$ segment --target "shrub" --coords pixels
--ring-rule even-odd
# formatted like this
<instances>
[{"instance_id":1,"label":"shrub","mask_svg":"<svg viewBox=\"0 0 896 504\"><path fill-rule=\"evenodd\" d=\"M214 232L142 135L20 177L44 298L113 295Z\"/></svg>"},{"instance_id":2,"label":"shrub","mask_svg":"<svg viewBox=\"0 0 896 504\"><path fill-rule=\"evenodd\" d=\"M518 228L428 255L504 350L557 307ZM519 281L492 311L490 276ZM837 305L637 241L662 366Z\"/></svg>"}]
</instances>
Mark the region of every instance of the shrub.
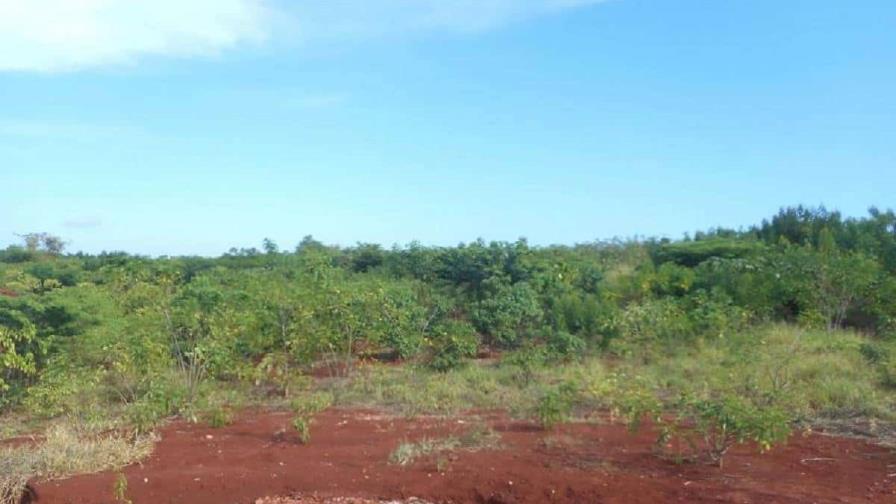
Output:
<instances>
[{"instance_id":1,"label":"shrub","mask_svg":"<svg viewBox=\"0 0 896 504\"><path fill-rule=\"evenodd\" d=\"M790 432L789 418L781 411L772 407L760 408L746 400L736 396L726 396L718 399L687 401L685 410L687 415L693 418L696 430L703 438L710 459L722 467L724 456L733 445L751 441L756 443L761 451L767 451L775 444L785 440Z\"/></svg>"},{"instance_id":2,"label":"shrub","mask_svg":"<svg viewBox=\"0 0 896 504\"><path fill-rule=\"evenodd\" d=\"M593 294L581 294L572 292L548 298L550 322L553 328L559 331L565 331L597 344L604 346L615 334L615 321L617 308L615 303L603 300L600 296Z\"/></svg>"},{"instance_id":3,"label":"shrub","mask_svg":"<svg viewBox=\"0 0 896 504\"><path fill-rule=\"evenodd\" d=\"M700 290L688 299L690 306L688 313L694 333L710 337L723 337L745 329L750 319L750 313L745 309L735 306L727 296Z\"/></svg>"},{"instance_id":4,"label":"shrub","mask_svg":"<svg viewBox=\"0 0 896 504\"><path fill-rule=\"evenodd\" d=\"M557 331L548 333L547 342L547 348L552 356L564 360L569 360L581 357L584 353L587 347L585 340L577 336L564 331Z\"/></svg>"},{"instance_id":5,"label":"shrub","mask_svg":"<svg viewBox=\"0 0 896 504\"><path fill-rule=\"evenodd\" d=\"M296 431L298 433L299 439L302 444L307 444L310 440L310 426L311 420L306 417L297 415L293 418L292 423L293 427Z\"/></svg>"},{"instance_id":6,"label":"shrub","mask_svg":"<svg viewBox=\"0 0 896 504\"><path fill-rule=\"evenodd\" d=\"M291 403L292 408L295 413L307 417L313 416L327 408L333 404L333 397L330 393L324 392L314 392L294 399Z\"/></svg>"},{"instance_id":7,"label":"shrub","mask_svg":"<svg viewBox=\"0 0 896 504\"><path fill-rule=\"evenodd\" d=\"M23 352L22 348L31 343L35 336L35 328L29 323L19 330L13 329L0 324L0 408L6 405L4 403L7 396L7 392L11 386L10 379L20 379L32 375L36 372L35 358L33 354L27 351Z\"/></svg>"},{"instance_id":8,"label":"shrub","mask_svg":"<svg viewBox=\"0 0 896 504\"><path fill-rule=\"evenodd\" d=\"M515 371L514 376L518 383L525 386L529 385L533 380L538 369L544 365L548 357L548 353L545 347L533 344L528 344L516 351L503 355L502 362L513 367Z\"/></svg>"},{"instance_id":9,"label":"shrub","mask_svg":"<svg viewBox=\"0 0 896 504\"><path fill-rule=\"evenodd\" d=\"M310 441L311 435L310 429L314 415L324 410L333 403L333 398L331 394L324 392L317 392L296 399L292 401L292 408L295 414L292 421L292 425L299 435L299 439L302 444L306 444Z\"/></svg>"},{"instance_id":10,"label":"shrub","mask_svg":"<svg viewBox=\"0 0 896 504\"><path fill-rule=\"evenodd\" d=\"M265 355L256 366L252 369L252 378L256 387L263 387L268 389L272 392L283 396L284 397L289 397L291 385L295 382L295 376L292 364L292 356L284 352L273 352Z\"/></svg>"},{"instance_id":11,"label":"shrub","mask_svg":"<svg viewBox=\"0 0 896 504\"><path fill-rule=\"evenodd\" d=\"M642 351L657 343L682 343L692 338L695 334L689 318L678 302L674 299L664 298L630 305L624 311L620 320L620 338L611 341L611 351L625 355L629 355L637 351L646 359L649 353Z\"/></svg>"},{"instance_id":12,"label":"shrub","mask_svg":"<svg viewBox=\"0 0 896 504\"><path fill-rule=\"evenodd\" d=\"M207 421L210 427L215 428L221 428L231 424L233 421L233 414L228 408L221 406L214 408L206 414Z\"/></svg>"},{"instance_id":13,"label":"shrub","mask_svg":"<svg viewBox=\"0 0 896 504\"><path fill-rule=\"evenodd\" d=\"M595 401L609 410L612 418L619 418L626 422L630 431L637 431L645 418L655 421L659 419L663 406L648 381L643 376L630 376L622 372L615 372L605 377L599 376L587 382L583 391L585 396Z\"/></svg>"},{"instance_id":14,"label":"shrub","mask_svg":"<svg viewBox=\"0 0 896 504\"><path fill-rule=\"evenodd\" d=\"M490 342L505 347L512 347L519 343L520 338L530 333L540 322L543 315L536 291L526 282L511 284L501 277L493 277L483 283L486 294L484 298L473 305L472 312L473 321L479 331L488 336Z\"/></svg>"},{"instance_id":15,"label":"shrub","mask_svg":"<svg viewBox=\"0 0 896 504\"><path fill-rule=\"evenodd\" d=\"M539 421L543 428L549 429L560 423L568 421L571 416L574 403L578 390L574 384L568 382L549 390L542 395L536 407L536 413Z\"/></svg>"},{"instance_id":16,"label":"shrub","mask_svg":"<svg viewBox=\"0 0 896 504\"><path fill-rule=\"evenodd\" d=\"M475 356L478 346L478 340L474 329L469 323L455 320L447 320L434 330L431 340L431 353L427 363L428 367L437 371L444 372L460 367L466 359Z\"/></svg>"},{"instance_id":17,"label":"shrub","mask_svg":"<svg viewBox=\"0 0 896 504\"><path fill-rule=\"evenodd\" d=\"M773 445L786 440L790 433L790 418L780 409L768 406L759 407L743 397L732 395L725 395L720 397L708 399L697 399L682 397L677 406L678 413L676 418L671 420L659 419L660 429L657 445L662 447L675 437L683 438L691 448L697 458L707 459L722 468L724 459L731 447L748 442L755 442L761 452L769 450Z\"/></svg>"}]
</instances>

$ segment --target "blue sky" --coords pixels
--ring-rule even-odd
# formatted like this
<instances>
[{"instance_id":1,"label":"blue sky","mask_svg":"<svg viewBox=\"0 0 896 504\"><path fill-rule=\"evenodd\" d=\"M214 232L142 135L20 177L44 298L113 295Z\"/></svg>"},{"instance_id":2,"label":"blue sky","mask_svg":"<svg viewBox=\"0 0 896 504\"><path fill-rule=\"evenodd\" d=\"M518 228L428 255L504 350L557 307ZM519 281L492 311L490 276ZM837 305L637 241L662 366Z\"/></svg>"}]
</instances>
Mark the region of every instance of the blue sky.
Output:
<instances>
[{"instance_id":1,"label":"blue sky","mask_svg":"<svg viewBox=\"0 0 896 504\"><path fill-rule=\"evenodd\" d=\"M896 1L538 0L386 0L294 1L216 0L129 2L114 0L0 0L0 246L18 241L14 233L46 231L66 237L72 250L120 250L148 254L220 254L232 246L257 246L266 236L289 248L308 233L325 242L349 245L356 242L450 244L477 238L511 240L524 235L536 244L569 243L632 235L673 237L714 226L747 227L788 204L823 204L859 216L871 205L893 208L896 162Z\"/></svg>"}]
</instances>

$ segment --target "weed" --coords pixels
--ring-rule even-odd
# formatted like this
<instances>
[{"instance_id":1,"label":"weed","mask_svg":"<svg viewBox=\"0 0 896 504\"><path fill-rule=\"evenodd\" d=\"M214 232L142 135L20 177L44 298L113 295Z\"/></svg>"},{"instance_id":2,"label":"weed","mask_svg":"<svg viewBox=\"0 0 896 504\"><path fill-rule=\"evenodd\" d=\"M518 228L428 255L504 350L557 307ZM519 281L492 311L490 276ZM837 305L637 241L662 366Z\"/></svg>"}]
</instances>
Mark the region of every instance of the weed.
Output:
<instances>
[{"instance_id":1,"label":"weed","mask_svg":"<svg viewBox=\"0 0 896 504\"><path fill-rule=\"evenodd\" d=\"M424 438L416 442L402 442L390 455L389 462L397 465L406 466L411 464L418 459L443 452L453 450L460 445L459 439L452 437L440 439Z\"/></svg>"},{"instance_id":2,"label":"weed","mask_svg":"<svg viewBox=\"0 0 896 504\"><path fill-rule=\"evenodd\" d=\"M303 444L307 444L310 440L311 436L310 429L311 420L305 417L301 416L295 416L292 421L292 425L298 434L300 442Z\"/></svg>"},{"instance_id":3,"label":"weed","mask_svg":"<svg viewBox=\"0 0 896 504\"><path fill-rule=\"evenodd\" d=\"M123 504L132 504L132 501L127 497L128 489L128 481L126 477L123 473L119 472L113 486L113 495L116 502Z\"/></svg>"},{"instance_id":4,"label":"weed","mask_svg":"<svg viewBox=\"0 0 896 504\"><path fill-rule=\"evenodd\" d=\"M298 415L306 417L310 417L324 410L333 404L334 399L332 394L325 392L315 392L295 398L291 402L292 410Z\"/></svg>"},{"instance_id":5,"label":"weed","mask_svg":"<svg viewBox=\"0 0 896 504\"><path fill-rule=\"evenodd\" d=\"M292 401L292 407L295 413L292 423L293 427L297 431L301 443L306 444L310 441L311 437L310 427L313 422L313 416L322 411L331 405L333 401L333 396L325 392L318 392L297 398Z\"/></svg>"},{"instance_id":6,"label":"weed","mask_svg":"<svg viewBox=\"0 0 896 504\"><path fill-rule=\"evenodd\" d=\"M207 421L210 427L215 428L221 428L231 424L233 421L233 414L229 409L222 407L217 407L207 413Z\"/></svg>"},{"instance_id":7,"label":"weed","mask_svg":"<svg viewBox=\"0 0 896 504\"><path fill-rule=\"evenodd\" d=\"M447 468L448 460L447 453L457 450L474 451L486 448L494 448L498 446L500 441L500 435L485 424L479 423L460 436L451 436L443 438L431 438L425 437L416 442L405 441L399 444L389 457L389 463L402 466L407 466L422 458L435 456L438 470L442 472Z\"/></svg>"},{"instance_id":8,"label":"weed","mask_svg":"<svg viewBox=\"0 0 896 504\"><path fill-rule=\"evenodd\" d=\"M46 431L43 442L0 450L0 504L17 503L25 487L25 483L31 479L57 479L76 474L85 474L120 468L148 456L152 449L154 438L143 435L124 436L119 434L101 435L69 426L53 426Z\"/></svg>"}]
</instances>

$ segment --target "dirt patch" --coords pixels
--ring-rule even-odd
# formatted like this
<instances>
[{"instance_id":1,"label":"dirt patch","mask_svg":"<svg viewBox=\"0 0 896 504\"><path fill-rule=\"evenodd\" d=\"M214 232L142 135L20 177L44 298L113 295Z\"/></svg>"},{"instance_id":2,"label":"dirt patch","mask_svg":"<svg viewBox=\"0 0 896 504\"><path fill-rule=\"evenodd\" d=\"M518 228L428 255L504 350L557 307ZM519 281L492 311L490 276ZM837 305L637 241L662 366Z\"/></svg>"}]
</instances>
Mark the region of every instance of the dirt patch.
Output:
<instances>
[{"instance_id":1,"label":"dirt patch","mask_svg":"<svg viewBox=\"0 0 896 504\"><path fill-rule=\"evenodd\" d=\"M546 433L527 423L493 415L485 420L501 435L500 448L457 452L439 460L425 459L404 468L388 463L390 453L402 442L458 434L468 431L475 420L397 419L366 411L331 409L317 416L309 445L301 445L288 427L290 415L279 413L245 413L232 425L219 430L177 422L163 429L155 453L142 464L126 468L127 496L136 504L250 504L265 496L289 496L295 500L260 502L274 504L359 502L422 499L427 502L484 503L647 503L670 502L705 503L896 503L896 456L890 450L858 440L818 435L795 435L789 444L762 455L745 446L734 450L726 459L724 470L701 464L678 464L654 456L652 433L629 434L624 426L608 424L571 424ZM116 474L104 473L37 485L42 502L69 504L112 503Z\"/></svg>"},{"instance_id":2,"label":"dirt patch","mask_svg":"<svg viewBox=\"0 0 896 504\"><path fill-rule=\"evenodd\" d=\"M403 500L376 500L352 497L333 497L297 496L295 497L282 497L257 499L254 504L433 504L423 500L414 498Z\"/></svg>"},{"instance_id":3,"label":"dirt patch","mask_svg":"<svg viewBox=\"0 0 896 504\"><path fill-rule=\"evenodd\" d=\"M19 296L20 295L16 292L10 289L2 287L0 287L0 296L9 297L14 298Z\"/></svg>"}]
</instances>

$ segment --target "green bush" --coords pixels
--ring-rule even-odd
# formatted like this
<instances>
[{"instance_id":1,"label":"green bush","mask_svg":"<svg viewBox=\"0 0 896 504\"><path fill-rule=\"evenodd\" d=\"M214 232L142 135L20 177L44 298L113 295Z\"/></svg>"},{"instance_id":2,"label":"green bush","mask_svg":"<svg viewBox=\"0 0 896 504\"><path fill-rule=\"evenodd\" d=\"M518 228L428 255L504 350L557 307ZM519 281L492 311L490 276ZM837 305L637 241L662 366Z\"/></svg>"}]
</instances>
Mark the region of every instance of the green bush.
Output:
<instances>
[{"instance_id":1,"label":"green bush","mask_svg":"<svg viewBox=\"0 0 896 504\"><path fill-rule=\"evenodd\" d=\"M206 420L210 427L215 428L221 428L231 424L233 421L233 414L231 409L221 406L214 408L206 413Z\"/></svg>"},{"instance_id":2,"label":"green bush","mask_svg":"<svg viewBox=\"0 0 896 504\"><path fill-rule=\"evenodd\" d=\"M758 407L747 400L736 396L725 396L720 398L697 400L685 400L682 406L683 410L678 414L694 421L694 430L703 440L703 447L710 460L722 467L725 455L733 445L754 441L761 451L769 450L773 445L786 440L791 431L789 417L779 409L772 407Z\"/></svg>"},{"instance_id":3,"label":"green bush","mask_svg":"<svg viewBox=\"0 0 896 504\"><path fill-rule=\"evenodd\" d=\"M430 339L431 351L427 362L427 366L437 371L444 372L460 367L467 359L475 356L478 348L478 339L474 328L467 322L455 320L447 320L434 329Z\"/></svg>"},{"instance_id":4,"label":"green bush","mask_svg":"<svg viewBox=\"0 0 896 504\"><path fill-rule=\"evenodd\" d=\"M580 358L584 355L588 344L582 338L564 331L557 331L555 332L550 332L546 338L548 350L553 357L563 360L568 360Z\"/></svg>"},{"instance_id":5,"label":"green bush","mask_svg":"<svg viewBox=\"0 0 896 504\"><path fill-rule=\"evenodd\" d=\"M678 301L667 298L664 298L627 306L620 319L620 337L611 341L609 349L615 353L626 355L639 354L645 361L653 358L652 349L659 344L667 347L687 344L692 341L696 333L691 320Z\"/></svg>"},{"instance_id":6,"label":"green bush","mask_svg":"<svg viewBox=\"0 0 896 504\"><path fill-rule=\"evenodd\" d=\"M316 415L332 405L334 400L332 394L325 392L315 392L295 398L291 402L291 409L298 415L309 417Z\"/></svg>"},{"instance_id":7,"label":"green bush","mask_svg":"<svg viewBox=\"0 0 896 504\"><path fill-rule=\"evenodd\" d=\"M548 350L543 346L530 343L515 351L506 353L502 357L502 363L510 366L515 370L514 375L517 382L524 386L528 385L534 380L537 370L544 366L548 358Z\"/></svg>"},{"instance_id":8,"label":"green bush","mask_svg":"<svg viewBox=\"0 0 896 504\"><path fill-rule=\"evenodd\" d=\"M311 438L310 427L311 421L309 418L302 416L295 416L292 421L292 426L297 433L301 444L307 444Z\"/></svg>"},{"instance_id":9,"label":"green bush","mask_svg":"<svg viewBox=\"0 0 896 504\"><path fill-rule=\"evenodd\" d=\"M299 435L299 439L302 444L306 444L310 441L311 435L310 429L313 422L313 417L333 404L334 397L329 393L325 392L315 392L294 399L291 403L292 408L295 414L292 421L292 425Z\"/></svg>"},{"instance_id":10,"label":"green bush","mask_svg":"<svg viewBox=\"0 0 896 504\"><path fill-rule=\"evenodd\" d=\"M551 389L545 392L540 398L536 407L536 414L540 423L544 429L548 429L552 428L558 424L568 421L571 417L574 404L578 393L578 389L573 383L567 382Z\"/></svg>"},{"instance_id":11,"label":"green bush","mask_svg":"<svg viewBox=\"0 0 896 504\"><path fill-rule=\"evenodd\" d=\"M543 314L536 291L527 283L523 282L512 284L502 277L494 277L483 282L485 297L472 306L472 319L478 330L489 338L489 342L504 347L514 347L525 336L531 333L540 324Z\"/></svg>"},{"instance_id":12,"label":"green bush","mask_svg":"<svg viewBox=\"0 0 896 504\"><path fill-rule=\"evenodd\" d=\"M11 387L20 385L21 381L35 374L37 370L34 354L23 349L32 342L35 336L35 328L28 322L22 329L13 329L0 324L0 410L4 407L11 396L7 394Z\"/></svg>"}]
</instances>

